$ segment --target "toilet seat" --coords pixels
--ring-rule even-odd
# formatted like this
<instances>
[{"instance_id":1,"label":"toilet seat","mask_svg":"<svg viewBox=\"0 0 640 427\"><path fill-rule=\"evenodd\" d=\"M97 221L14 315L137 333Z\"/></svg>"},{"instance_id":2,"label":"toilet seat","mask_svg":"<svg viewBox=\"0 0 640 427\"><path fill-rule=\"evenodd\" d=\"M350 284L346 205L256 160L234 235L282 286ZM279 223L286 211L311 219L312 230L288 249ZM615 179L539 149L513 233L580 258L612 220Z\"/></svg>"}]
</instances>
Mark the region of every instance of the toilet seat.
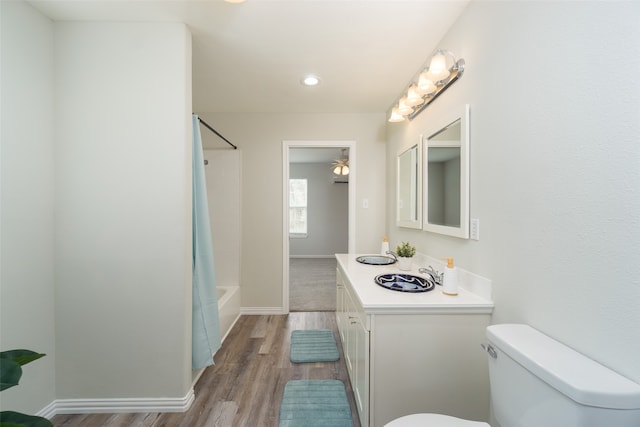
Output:
<instances>
[{"instance_id":1,"label":"toilet seat","mask_svg":"<svg viewBox=\"0 0 640 427\"><path fill-rule=\"evenodd\" d=\"M490 427L488 423L467 420L440 414L423 413L404 416L391 421L383 427Z\"/></svg>"}]
</instances>

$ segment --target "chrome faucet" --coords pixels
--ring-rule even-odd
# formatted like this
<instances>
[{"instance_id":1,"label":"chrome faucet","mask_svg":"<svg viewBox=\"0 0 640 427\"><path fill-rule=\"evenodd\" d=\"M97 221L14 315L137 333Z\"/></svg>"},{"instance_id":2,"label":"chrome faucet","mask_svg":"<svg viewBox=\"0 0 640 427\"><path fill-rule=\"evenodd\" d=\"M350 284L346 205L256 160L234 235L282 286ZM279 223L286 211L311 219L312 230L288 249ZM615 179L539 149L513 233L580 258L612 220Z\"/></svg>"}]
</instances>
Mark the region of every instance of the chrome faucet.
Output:
<instances>
[{"instance_id":1,"label":"chrome faucet","mask_svg":"<svg viewBox=\"0 0 640 427\"><path fill-rule=\"evenodd\" d=\"M387 253L385 254L389 254L395 259L396 263L398 261L397 254L394 252L389 250L385 252Z\"/></svg>"},{"instance_id":2,"label":"chrome faucet","mask_svg":"<svg viewBox=\"0 0 640 427\"><path fill-rule=\"evenodd\" d=\"M423 274L427 274L432 277L435 283L436 284L441 286L442 284L444 273L437 272L430 264L428 268L419 268L419 273Z\"/></svg>"}]
</instances>

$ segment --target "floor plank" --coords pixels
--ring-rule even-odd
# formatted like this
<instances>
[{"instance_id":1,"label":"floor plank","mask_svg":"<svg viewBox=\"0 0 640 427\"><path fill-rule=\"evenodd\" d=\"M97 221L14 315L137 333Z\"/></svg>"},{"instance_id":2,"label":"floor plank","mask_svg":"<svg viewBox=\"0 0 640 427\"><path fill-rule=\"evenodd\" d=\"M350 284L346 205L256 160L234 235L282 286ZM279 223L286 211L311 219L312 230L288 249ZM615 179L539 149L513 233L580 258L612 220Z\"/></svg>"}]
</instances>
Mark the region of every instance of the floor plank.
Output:
<instances>
[{"instance_id":1,"label":"floor plank","mask_svg":"<svg viewBox=\"0 0 640 427\"><path fill-rule=\"evenodd\" d=\"M215 357L215 365L206 369L195 387L195 401L186 413L103 414L56 415L52 420L55 427L273 427L278 425L279 409L285 384L291 379L336 379L344 381L356 427L360 425L335 321L335 312L293 312L288 315L243 316L238 320ZM320 328L333 330L340 353L340 360L336 362L294 364L289 359L290 333L296 329L316 329Z\"/></svg>"}]
</instances>

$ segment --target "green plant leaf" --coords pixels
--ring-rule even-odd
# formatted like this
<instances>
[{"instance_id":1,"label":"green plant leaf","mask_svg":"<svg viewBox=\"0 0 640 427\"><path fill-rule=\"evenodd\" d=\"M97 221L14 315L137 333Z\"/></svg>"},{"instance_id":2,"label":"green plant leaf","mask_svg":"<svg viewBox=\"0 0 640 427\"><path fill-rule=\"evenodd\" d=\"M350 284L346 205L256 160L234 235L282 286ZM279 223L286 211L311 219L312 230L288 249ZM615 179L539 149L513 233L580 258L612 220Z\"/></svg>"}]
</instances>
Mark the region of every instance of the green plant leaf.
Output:
<instances>
[{"instance_id":1,"label":"green plant leaf","mask_svg":"<svg viewBox=\"0 0 640 427\"><path fill-rule=\"evenodd\" d=\"M20 379L22 375L22 369L20 365L16 362L10 359L0 358L0 391L7 389L14 386L18 385Z\"/></svg>"},{"instance_id":2,"label":"green plant leaf","mask_svg":"<svg viewBox=\"0 0 640 427\"><path fill-rule=\"evenodd\" d=\"M45 354L38 353L30 350L20 349L15 349L17 350L12 350L0 352L0 359L9 359L14 361L20 365L24 365L45 356Z\"/></svg>"},{"instance_id":3,"label":"green plant leaf","mask_svg":"<svg viewBox=\"0 0 640 427\"><path fill-rule=\"evenodd\" d=\"M11 411L4 411L0 413L0 427L53 427L53 425L48 419L41 417L37 416L33 416Z\"/></svg>"},{"instance_id":4,"label":"green plant leaf","mask_svg":"<svg viewBox=\"0 0 640 427\"><path fill-rule=\"evenodd\" d=\"M415 254L416 250L414 246L413 246L408 242L402 242L401 244L396 247L396 253L398 256L405 257L413 257Z\"/></svg>"}]
</instances>

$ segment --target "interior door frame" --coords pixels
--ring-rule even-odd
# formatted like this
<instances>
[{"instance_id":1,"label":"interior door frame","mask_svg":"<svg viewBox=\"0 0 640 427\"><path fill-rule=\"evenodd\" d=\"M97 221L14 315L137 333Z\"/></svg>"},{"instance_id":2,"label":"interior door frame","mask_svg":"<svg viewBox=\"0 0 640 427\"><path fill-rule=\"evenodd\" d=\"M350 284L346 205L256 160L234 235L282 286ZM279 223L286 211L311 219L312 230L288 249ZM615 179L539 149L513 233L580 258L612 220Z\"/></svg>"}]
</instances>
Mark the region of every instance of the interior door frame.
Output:
<instances>
[{"instance_id":1,"label":"interior door frame","mask_svg":"<svg viewBox=\"0 0 640 427\"><path fill-rule=\"evenodd\" d=\"M356 141L350 140L316 140L312 141L290 140L284 140L282 153L283 155L283 225L283 266L282 305L284 314L289 314L289 213L289 151L293 148L344 148L349 149L349 164L348 201L348 253L355 253L355 224L356 202L355 192L356 184Z\"/></svg>"}]
</instances>

